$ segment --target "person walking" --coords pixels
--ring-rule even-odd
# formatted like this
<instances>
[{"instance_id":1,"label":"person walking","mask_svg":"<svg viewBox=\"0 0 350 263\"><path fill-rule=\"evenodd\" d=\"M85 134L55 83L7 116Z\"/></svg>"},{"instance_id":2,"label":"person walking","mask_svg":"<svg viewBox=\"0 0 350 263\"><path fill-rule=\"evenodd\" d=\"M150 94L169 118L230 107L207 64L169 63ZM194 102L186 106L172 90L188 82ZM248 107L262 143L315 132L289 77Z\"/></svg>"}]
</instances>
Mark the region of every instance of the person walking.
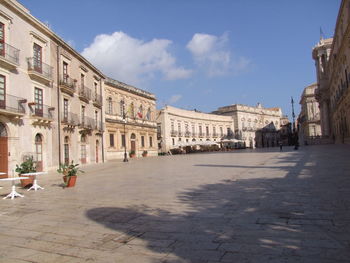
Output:
<instances>
[{"instance_id":1,"label":"person walking","mask_svg":"<svg viewBox=\"0 0 350 263\"><path fill-rule=\"evenodd\" d=\"M281 153L283 145L281 141L279 143L280 151Z\"/></svg>"}]
</instances>

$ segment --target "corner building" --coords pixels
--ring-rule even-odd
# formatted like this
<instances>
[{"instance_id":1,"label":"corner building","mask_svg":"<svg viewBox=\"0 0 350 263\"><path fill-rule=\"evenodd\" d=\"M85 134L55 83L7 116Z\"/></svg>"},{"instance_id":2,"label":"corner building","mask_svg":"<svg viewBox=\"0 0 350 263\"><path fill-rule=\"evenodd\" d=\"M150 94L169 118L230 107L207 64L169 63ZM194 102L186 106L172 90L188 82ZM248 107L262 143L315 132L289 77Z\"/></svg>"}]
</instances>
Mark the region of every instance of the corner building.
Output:
<instances>
[{"instance_id":1,"label":"corner building","mask_svg":"<svg viewBox=\"0 0 350 263\"><path fill-rule=\"evenodd\" d=\"M0 172L8 173L4 177L12 174L16 164L20 163L28 157L32 156L36 162L38 171L52 169L55 165L54 147L52 143L54 139L53 135L57 129L56 121L57 117L57 110L56 103L53 97L55 90L53 86L53 71L51 58L53 51L50 44L53 33L42 23L32 16L26 8L17 1L7 0L0 3L0 130Z\"/></svg>"},{"instance_id":2,"label":"corner building","mask_svg":"<svg viewBox=\"0 0 350 263\"><path fill-rule=\"evenodd\" d=\"M147 156L158 156L157 143L157 125L155 120L156 116L156 98L154 94L148 92L116 80L107 77L104 83L105 101L105 124L106 128L105 137L106 144L105 149L107 160L120 159L124 158L124 153L127 152L128 158L133 151L137 157L141 157L144 152L147 152Z\"/></svg>"}]
</instances>

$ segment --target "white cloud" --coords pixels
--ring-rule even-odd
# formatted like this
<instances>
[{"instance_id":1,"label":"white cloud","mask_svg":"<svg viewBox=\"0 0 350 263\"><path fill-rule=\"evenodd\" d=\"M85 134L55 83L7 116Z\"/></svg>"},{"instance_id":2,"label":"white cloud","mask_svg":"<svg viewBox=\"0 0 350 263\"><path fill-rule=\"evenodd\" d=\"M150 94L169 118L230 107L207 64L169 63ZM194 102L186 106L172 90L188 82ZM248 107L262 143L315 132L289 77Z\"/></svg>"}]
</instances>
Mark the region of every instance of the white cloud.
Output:
<instances>
[{"instance_id":1,"label":"white cloud","mask_svg":"<svg viewBox=\"0 0 350 263\"><path fill-rule=\"evenodd\" d=\"M176 59L168 50L173 41L162 39L154 39L148 42L143 41L132 37L122 32L115 32L110 35L106 34L102 34L95 37L93 43L83 50L82 54L107 75L113 78L132 84L136 85L152 77L157 73L161 73L164 79L171 80L189 78L193 71L176 65Z\"/></svg>"},{"instance_id":2,"label":"white cloud","mask_svg":"<svg viewBox=\"0 0 350 263\"><path fill-rule=\"evenodd\" d=\"M180 100L182 97L182 95L178 94L176 95L171 96L169 100L168 99L168 104L173 104Z\"/></svg>"},{"instance_id":3,"label":"white cloud","mask_svg":"<svg viewBox=\"0 0 350 263\"><path fill-rule=\"evenodd\" d=\"M228 46L229 39L226 33L219 37L214 35L205 34L199 33L195 33L187 45L187 49L191 52L196 63L200 68L205 71L207 75L211 77L229 74L235 74L246 69L249 65L250 61L244 57L234 58Z\"/></svg>"}]
</instances>

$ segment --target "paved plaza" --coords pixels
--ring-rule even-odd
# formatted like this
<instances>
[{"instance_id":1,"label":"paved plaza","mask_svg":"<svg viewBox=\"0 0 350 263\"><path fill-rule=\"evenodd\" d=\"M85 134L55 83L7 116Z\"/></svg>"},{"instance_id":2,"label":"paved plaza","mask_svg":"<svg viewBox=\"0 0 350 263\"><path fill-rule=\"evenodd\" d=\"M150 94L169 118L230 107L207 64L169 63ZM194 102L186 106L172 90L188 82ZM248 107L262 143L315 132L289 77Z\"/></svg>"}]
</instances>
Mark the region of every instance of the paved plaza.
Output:
<instances>
[{"instance_id":1,"label":"paved plaza","mask_svg":"<svg viewBox=\"0 0 350 263\"><path fill-rule=\"evenodd\" d=\"M75 188L61 189L62 177L53 173L38 179L45 190L27 192L23 189L17 188L26 197L13 200L0 200L0 262L100 262L155 263L198 262L202 263L229 262L310 262L319 263L350 262L350 147L343 145L306 146L297 151L287 147L281 152L275 148L228 152L141 158L125 163L118 161L85 167L86 173L79 177ZM1 197L9 192L10 184L2 182Z\"/></svg>"}]
</instances>

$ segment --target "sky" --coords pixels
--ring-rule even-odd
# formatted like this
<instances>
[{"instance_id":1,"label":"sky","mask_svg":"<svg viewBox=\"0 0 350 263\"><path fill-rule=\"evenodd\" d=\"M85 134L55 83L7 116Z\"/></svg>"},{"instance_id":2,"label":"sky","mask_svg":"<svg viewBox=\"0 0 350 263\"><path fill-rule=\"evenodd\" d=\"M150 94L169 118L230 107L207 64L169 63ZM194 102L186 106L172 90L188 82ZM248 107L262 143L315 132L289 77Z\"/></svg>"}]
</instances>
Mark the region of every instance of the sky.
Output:
<instances>
[{"instance_id":1,"label":"sky","mask_svg":"<svg viewBox=\"0 0 350 263\"><path fill-rule=\"evenodd\" d=\"M304 88L316 81L315 65L311 55L312 49L319 41L321 28L325 38L332 37L341 0L149 0L62 0L58 1L36 0L19 0L23 5L30 10L31 14L48 25L55 32L105 74L110 77L156 94L158 109L167 105L206 112L214 111L219 107L234 104L242 104L254 106L259 102L265 107L281 107L284 115L291 117L291 97L294 97L296 115L300 110L299 99Z\"/></svg>"}]
</instances>

